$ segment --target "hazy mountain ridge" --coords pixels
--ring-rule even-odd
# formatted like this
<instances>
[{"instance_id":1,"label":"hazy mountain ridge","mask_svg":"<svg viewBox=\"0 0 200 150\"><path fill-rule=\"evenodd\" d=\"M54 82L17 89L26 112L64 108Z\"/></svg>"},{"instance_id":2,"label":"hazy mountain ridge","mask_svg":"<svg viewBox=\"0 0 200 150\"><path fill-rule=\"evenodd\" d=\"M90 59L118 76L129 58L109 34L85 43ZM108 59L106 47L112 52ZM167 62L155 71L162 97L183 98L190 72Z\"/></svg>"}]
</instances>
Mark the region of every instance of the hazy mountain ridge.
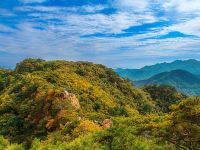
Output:
<instances>
[{"instance_id":1,"label":"hazy mountain ridge","mask_svg":"<svg viewBox=\"0 0 200 150\"><path fill-rule=\"evenodd\" d=\"M119 68L114 70L121 76L127 78L133 81L144 80L145 80L157 74L164 72L168 72L174 70L184 70L196 75L200 75L200 61L192 59L188 59L190 60L177 60L173 62L169 63L161 63L150 66L146 66L140 69L121 69Z\"/></svg>"},{"instance_id":2,"label":"hazy mountain ridge","mask_svg":"<svg viewBox=\"0 0 200 150\"><path fill-rule=\"evenodd\" d=\"M156 75L146 80L136 81L134 82L136 86L141 86L153 84L159 84L159 85L163 84L170 85L176 87L176 89L180 91L181 92L185 93L185 94L193 96L200 95L200 80L199 76L197 76L187 71L183 70L175 70L168 72L164 72Z\"/></svg>"},{"instance_id":3,"label":"hazy mountain ridge","mask_svg":"<svg viewBox=\"0 0 200 150\"><path fill-rule=\"evenodd\" d=\"M161 63L150 66L146 66L140 69L116 69L115 71L121 76L127 78L133 82L137 86L141 86L153 84L164 84L173 86L179 91L184 93L188 95L196 96L200 96L200 61L192 59L188 59L190 60L177 60L173 62L169 63Z\"/></svg>"}]
</instances>

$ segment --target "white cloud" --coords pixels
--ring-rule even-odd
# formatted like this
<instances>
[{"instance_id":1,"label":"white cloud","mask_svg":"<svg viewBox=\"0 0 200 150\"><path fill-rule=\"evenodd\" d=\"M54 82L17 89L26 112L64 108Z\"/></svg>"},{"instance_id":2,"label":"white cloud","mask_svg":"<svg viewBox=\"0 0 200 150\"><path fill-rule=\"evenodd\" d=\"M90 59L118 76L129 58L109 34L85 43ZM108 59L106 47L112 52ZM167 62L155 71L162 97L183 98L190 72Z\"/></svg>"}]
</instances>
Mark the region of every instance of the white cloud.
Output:
<instances>
[{"instance_id":1,"label":"white cloud","mask_svg":"<svg viewBox=\"0 0 200 150\"><path fill-rule=\"evenodd\" d=\"M83 29L89 31L89 30L92 32L82 32L83 34L102 33L121 33L122 31L123 30L128 28L131 26L133 26L141 24L141 22L154 22L155 20L155 18L149 15L139 15L131 14L124 12L120 12L120 13L109 15L98 14L88 15L70 15L67 17L67 21L72 27L76 27L81 30Z\"/></svg>"},{"instance_id":2,"label":"white cloud","mask_svg":"<svg viewBox=\"0 0 200 150\"><path fill-rule=\"evenodd\" d=\"M57 7L53 6L49 7L43 6L36 6L38 7L34 6L22 6L20 7L16 7L15 10L17 11L28 12L32 13L30 12L36 12L34 11L41 12L48 12L46 13L50 12L54 12L55 13L59 11L65 10L65 7Z\"/></svg>"},{"instance_id":3,"label":"white cloud","mask_svg":"<svg viewBox=\"0 0 200 150\"><path fill-rule=\"evenodd\" d=\"M178 23L169 27L168 29L174 31L178 31L186 34L200 36L200 25L199 27L200 21L200 17L196 17L196 18L188 20L187 20L184 22Z\"/></svg>"},{"instance_id":4,"label":"white cloud","mask_svg":"<svg viewBox=\"0 0 200 150\"><path fill-rule=\"evenodd\" d=\"M85 6L80 7L80 11L93 13L96 12L100 11L106 8L107 8L107 6L101 5L97 5L93 6L89 5L85 5Z\"/></svg>"},{"instance_id":5,"label":"white cloud","mask_svg":"<svg viewBox=\"0 0 200 150\"><path fill-rule=\"evenodd\" d=\"M16 30L12 28L2 24L0 24L0 32L11 32L9 33L16 31Z\"/></svg>"},{"instance_id":6,"label":"white cloud","mask_svg":"<svg viewBox=\"0 0 200 150\"><path fill-rule=\"evenodd\" d=\"M190 49L193 49L194 53L199 51L194 49L200 46L198 43L198 39L181 39L183 38L175 39L171 39L159 40L153 39L139 42L138 40L149 35L140 35L132 37L126 37L118 39L113 37L114 38L108 38L104 37L100 38L80 38L79 35L81 33L74 33L76 28L73 29L70 27L69 31L66 25L62 25L55 28L51 27L47 30L40 30L33 28L39 24L36 23L22 23L18 25L18 30L15 31L12 36L0 36L1 45L0 48L1 51L9 51L10 53L23 54L30 56L41 57L50 59L67 59L71 60L86 59L91 61L97 58L101 61L101 59L96 55L103 55L107 56L122 48L122 47L126 47L125 51L122 50L115 55L115 59L124 58L130 58L134 59L140 57L156 57L177 56L183 54L192 53ZM13 41L10 43L5 41Z\"/></svg>"},{"instance_id":7,"label":"white cloud","mask_svg":"<svg viewBox=\"0 0 200 150\"><path fill-rule=\"evenodd\" d=\"M23 3L28 3L26 4L31 3L42 3L48 0L18 0Z\"/></svg>"},{"instance_id":8,"label":"white cloud","mask_svg":"<svg viewBox=\"0 0 200 150\"><path fill-rule=\"evenodd\" d=\"M162 6L163 6L167 14L173 14L169 16L168 16L173 24L173 25L167 28L168 30L175 31L179 31L179 32L191 35L195 35L200 37L200 26L199 28L200 20L200 1L198 0L168 0L164 2Z\"/></svg>"},{"instance_id":9,"label":"white cloud","mask_svg":"<svg viewBox=\"0 0 200 150\"><path fill-rule=\"evenodd\" d=\"M72 13L77 13L81 12L90 13L94 13L102 10L108 7L104 5L94 5L96 6L86 5L74 7L55 6L44 6L40 5L42 6L24 6L16 7L15 10L18 11L31 12L35 11L39 12L54 13L58 12L63 13L67 13L65 12Z\"/></svg>"},{"instance_id":10,"label":"white cloud","mask_svg":"<svg viewBox=\"0 0 200 150\"><path fill-rule=\"evenodd\" d=\"M151 12L146 12L142 14L138 14L121 11L119 11L115 14L107 15L100 13L85 14L81 14L76 11L88 12L92 12L100 10L106 8L106 6L103 6L98 5L94 6L85 6L73 8L65 7L55 7L33 6L25 6L16 8L17 11L24 11L29 13L27 15L34 19L35 20L30 20L36 22L38 21L36 20L43 20L49 24L51 29L52 28L58 29L61 28L66 27L65 29L65 33L69 33L67 31L73 32L73 34L77 33L81 36L82 35L98 33L119 33L123 32L123 30L128 28L132 26L139 25L145 23L149 23L157 21L157 18L153 16ZM60 22L56 22L52 23L52 20L60 20ZM62 26L59 26L59 25L61 21ZM45 12L46 13L41 13L41 12Z\"/></svg>"},{"instance_id":11,"label":"white cloud","mask_svg":"<svg viewBox=\"0 0 200 150\"><path fill-rule=\"evenodd\" d=\"M93 61L104 64L109 65L113 67L117 67L117 63L125 60L144 59L149 59L163 57L173 57L182 55L195 54L196 56L200 56L198 47L200 46L199 39L182 39L184 38L174 39L156 40L156 39L141 41L137 41L143 38L153 35L147 34L141 35L137 35L133 37L125 37L120 39L112 37L109 38L105 37L99 38L95 37L87 38L80 38L81 32L91 32L92 29L86 29L86 25L78 31L80 26L69 26L66 24L55 26L50 26L45 30L40 30L33 28L40 24L31 22L27 22L25 23L21 23L17 26L18 30L13 31L12 36L8 35L0 35L0 51L8 52L12 54L25 55L28 57L41 57L45 59L55 59L78 60L84 60ZM129 64L119 64L123 67L128 66L126 65L132 66ZM94 32L101 29L93 27ZM124 47L126 49L118 51L120 49ZM74 23L74 21L70 20ZM6 42L11 41L13 42Z\"/></svg>"},{"instance_id":12,"label":"white cloud","mask_svg":"<svg viewBox=\"0 0 200 150\"><path fill-rule=\"evenodd\" d=\"M124 9L128 11L145 11L147 10L149 5L148 0L115 0L113 1L114 5L114 6L119 7L117 8L121 9L125 10Z\"/></svg>"},{"instance_id":13,"label":"white cloud","mask_svg":"<svg viewBox=\"0 0 200 150\"><path fill-rule=\"evenodd\" d=\"M178 12L185 13L193 13L193 14L198 12L199 14L200 10L200 1L198 0L168 0L164 3L163 7L164 5L164 8L168 10L169 9L174 9L178 11Z\"/></svg>"},{"instance_id":14,"label":"white cloud","mask_svg":"<svg viewBox=\"0 0 200 150\"><path fill-rule=\"evenodd\" d=\"M89 5L73 7L43 6L22 6L15 9L15 13L19 11L24 15L22 20L19 19L19 21L16 25L17 31L5 25L0 25L0 31L9 32L13 34L6 35L0 33L0 51L8 52L14 54L39 57L50 59L86 60L93 61L100 63L112 64L112 61L116 61L115 65L123 60L150 58L186 55L193 54L199 55L197 47L200 47L199 39L180 38L166 39L159 40L155 39L143 40L146 38L164 35L171 31L179 31L186 34L200 35L198 24L200 24L200 17L188 18L183 15L184 21L182 19L175 24L169 27L155 27L155 29L143 34L138 34L128 37L114 38L116 37L95 37L81 38L80 36L98 33L107 34L119 34L124 33L124 30L132 26L136 26L159 21L161 18L156 17L151 9L151 3L147 0L115 0L115 8L118 8L117 12L108 15L98 12L108 7L103 5ZM169 0L165 4L166 11L170 11L173 7L177 9L177 11L181 11L177 4L170 4Z\"/></svg>"}]
</instances>

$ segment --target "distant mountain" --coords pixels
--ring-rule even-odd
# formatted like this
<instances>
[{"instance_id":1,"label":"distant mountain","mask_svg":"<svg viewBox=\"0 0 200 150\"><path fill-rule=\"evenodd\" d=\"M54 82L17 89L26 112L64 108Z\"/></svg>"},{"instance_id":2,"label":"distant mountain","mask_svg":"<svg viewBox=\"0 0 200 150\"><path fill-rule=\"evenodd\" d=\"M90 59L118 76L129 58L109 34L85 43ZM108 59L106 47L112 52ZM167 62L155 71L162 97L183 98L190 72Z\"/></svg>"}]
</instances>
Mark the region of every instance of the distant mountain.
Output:
<instances>
[{"instance_id":1,"label":"distant mountain","mask_svg":"<svg viewBox=\"0 0 200 150\"><path fill-rule=\"evenodd\" d=\"M178 60L171 63L163 63L157 64L150 66L146 66L140 69L123 69L119 68L115 70L120 76L127 78L133 81L144 80L149 78L157 74L164 72L169 72L173 70L184 70L196 75L200 75L200 61L194 60L195 59L192 59L188 60Z\"/></svg>"},{"instance_id":2,"label":"distant mountain","mask_svg":"<svg viewBox=\"0 0 200 150\"><path fill-rule=\"evenodd\" d=\"M161 85L162 84L170 85L176 87L176 89L188 95L195 96L200 95L200 77L193 74L187 71L183 70L175 70L168 72L164 72L156 75L146 80L136 81L133 83L137 86L141 86L155 84Z\"/></svg>"}]
</instances>

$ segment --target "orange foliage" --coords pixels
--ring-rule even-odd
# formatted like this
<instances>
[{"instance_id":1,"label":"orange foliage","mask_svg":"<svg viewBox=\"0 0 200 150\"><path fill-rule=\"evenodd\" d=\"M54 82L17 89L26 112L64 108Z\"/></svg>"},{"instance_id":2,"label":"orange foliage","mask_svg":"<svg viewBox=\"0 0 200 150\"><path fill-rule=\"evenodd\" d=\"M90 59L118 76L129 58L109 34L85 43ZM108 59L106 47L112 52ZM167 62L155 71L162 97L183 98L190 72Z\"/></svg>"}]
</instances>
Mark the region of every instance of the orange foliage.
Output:
<instances>
[{"instance_id":1,"label":"orange foliage","mask_svg":"<svg viewBox=\"0 0 200 150\"><path fill-rule=\"evenodd\" d=\"M48 89L47 94L46 101L50 100L54 94L54 90L52 89Z\"/></svg>"},{"instance_id":2,"label":"orange foliage","mask_svg":"<svg viewBox=\"0 0 200 150\"><path fill-rule=\"evenodd\" d=\"M55 120L53 119L51 119L47 121L46 127L47 129L51 129L53 125Z\"/></svg>"}]
</instances>

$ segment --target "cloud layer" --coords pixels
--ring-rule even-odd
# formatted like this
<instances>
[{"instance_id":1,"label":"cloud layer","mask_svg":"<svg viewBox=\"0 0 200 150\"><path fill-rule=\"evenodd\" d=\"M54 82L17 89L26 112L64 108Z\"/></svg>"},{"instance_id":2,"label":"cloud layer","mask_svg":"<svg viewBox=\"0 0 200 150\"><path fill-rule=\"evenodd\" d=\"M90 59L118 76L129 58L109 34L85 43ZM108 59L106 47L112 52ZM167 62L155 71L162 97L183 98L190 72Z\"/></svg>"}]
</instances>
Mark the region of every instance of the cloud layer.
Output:
<instances>
[{"instance_id":1,"label":"cloud layer","mask_svg":"<svg viewBox=\"0 0 200 150\"><path fill-rule=\"evenodd\" d=\"M89 0L84 2L79 0L69 1L57 0L57 2L50 0L21 0L17 1L13 0L16 3L9 3L3 2L0 6L0 38L0 54L5 60L0 62L4 66L12 66L18 60L28 57L38 57L46 59L86 60L104 64L113 67L129 67L133 68L162 61L169 61L177 59L198 58L200 55L199 47L200 25L200 1L196 0L168 0L164 2L160 0L102 0L102 2L95 0ZM14 61L5 62L6 58L10 58L15 57Z\"/></svg>"}]
</instances>

